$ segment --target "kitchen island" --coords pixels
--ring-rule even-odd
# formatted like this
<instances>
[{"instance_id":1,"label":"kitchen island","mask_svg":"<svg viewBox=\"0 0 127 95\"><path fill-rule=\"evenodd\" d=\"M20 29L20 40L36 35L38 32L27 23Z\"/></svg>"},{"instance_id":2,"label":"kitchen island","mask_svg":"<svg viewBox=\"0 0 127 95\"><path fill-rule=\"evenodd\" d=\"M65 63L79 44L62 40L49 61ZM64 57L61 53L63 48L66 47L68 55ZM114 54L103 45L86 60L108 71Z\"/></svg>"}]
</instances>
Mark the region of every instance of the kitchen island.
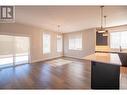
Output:
<instances>
[{"instance_id":1,"label":"kitchen island","mask_svg":"<svg viewBox=\"0 0 127 95\"><path fill-rule=\"evenodd\" d=\"M93 54L92 54L83 58L83 59L88 60L91 62L91 88L94 89L119 89L120 74L120 70L121 62L119 57L118 54L112 53L95 53Z\"/></svg>"},{"instance_id":2,"label":"kitchen island","mask_svg":"<svg viewBox=\"0 0 127 95\"><path fill-rule=\"evenodd\" d=\"M118 54L121 61L123 67L127 67L127 51L123 50L125 51L94 51L97 53L114 53Z\"/></svg>"}]
</instances>

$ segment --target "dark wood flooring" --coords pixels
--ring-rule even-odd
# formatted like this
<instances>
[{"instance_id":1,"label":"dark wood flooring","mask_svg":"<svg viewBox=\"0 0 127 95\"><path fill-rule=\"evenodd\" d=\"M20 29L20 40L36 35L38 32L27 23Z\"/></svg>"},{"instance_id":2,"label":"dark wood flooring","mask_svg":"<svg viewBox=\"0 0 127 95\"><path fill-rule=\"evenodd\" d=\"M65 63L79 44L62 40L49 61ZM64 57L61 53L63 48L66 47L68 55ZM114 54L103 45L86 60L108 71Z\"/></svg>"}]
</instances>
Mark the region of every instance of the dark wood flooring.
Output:
<instances>
[{"instance_id":1,"label":"dark wood flooring","mask_svg":"<svg viewBox=\"0 0 127 95\"><path fill-rule=\"evenodd\" d=\"M0 89L90 89L91 76L90 76L91 71L90 69L91 65L90 65L89 61L80 60L76 59L68 58L60 58L63 59L74 61L70 63L58 66L52 66L51 61L48 61L35 63L23 65L18 66L14 67L7 68L0 71ZM124 70L121 72L125 72L120 76L124 77L124 80L122 81L127 81L127 73L125 73L127 71L125 67ZM124 89L125 88L126 88L127 83L126 85L122 85Z\"/></svg>"}]
</instances>

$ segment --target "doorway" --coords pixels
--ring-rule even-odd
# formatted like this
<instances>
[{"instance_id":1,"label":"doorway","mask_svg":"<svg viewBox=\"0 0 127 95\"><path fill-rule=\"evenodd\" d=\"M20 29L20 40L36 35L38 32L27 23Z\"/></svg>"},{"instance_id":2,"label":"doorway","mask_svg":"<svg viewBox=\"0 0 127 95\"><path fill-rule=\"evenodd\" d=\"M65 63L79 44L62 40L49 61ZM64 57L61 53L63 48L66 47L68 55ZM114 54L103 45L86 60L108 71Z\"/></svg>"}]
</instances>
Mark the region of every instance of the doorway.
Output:
<instances>
[{"instance_id":1,"label":"doorway","mask_svg":"<svg viewBox=\"0 0 127 95\"><path fill-rule=\"evenodd\" d=\"M2 35L0 35L0 36L0 68L2 68L10 66L14 66L16 65L29 63L30 46L30 41L29 37L19 36Z\"/></svg>"}]
</instances>

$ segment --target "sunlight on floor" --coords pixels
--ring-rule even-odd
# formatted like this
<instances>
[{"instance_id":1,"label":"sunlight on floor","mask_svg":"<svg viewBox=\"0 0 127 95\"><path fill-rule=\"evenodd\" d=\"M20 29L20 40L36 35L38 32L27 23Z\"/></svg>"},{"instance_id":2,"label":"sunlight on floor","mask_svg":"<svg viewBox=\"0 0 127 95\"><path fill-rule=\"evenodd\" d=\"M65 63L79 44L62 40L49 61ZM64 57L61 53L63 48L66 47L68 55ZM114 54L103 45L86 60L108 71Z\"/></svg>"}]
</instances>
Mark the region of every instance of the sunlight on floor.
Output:
<instances>
[{"instance_id":1,"label":"sunlight on floor","mask_svg":"<svg viewBox=\"0 0 127 95\"><path fill-rule=\"evenodd\" d=\"M48 61L48 62L50 65L54 67L61 66L72 63L75 61L71 61L62 59L56 59L58 60Z\"/></svg>"},{"instance_id":2,"label":"sunlight on floor","mask_svg":"<svg viewBox=\"0 0 127 95\"><path fill-rule=\"evenodd\" d=\"M120 72L120 89L127 89L127 68L125 67L121 67Z\"/></svg>"},{"instance_id":3,"label":"sunlight on floor","mask_svg":"<svg viewBox=\"0 0 127 95\"><path fill-rule=\"evenodd\" d=\"M14 57L1 58L0 59L0 67L5 67L14 65L13 64L13 60L16 60L15 61L16 66L18 64L28 63L28 56L18 56L16 57L15 58L15 59L12 58Z\"/></svg>"}]
</instances>

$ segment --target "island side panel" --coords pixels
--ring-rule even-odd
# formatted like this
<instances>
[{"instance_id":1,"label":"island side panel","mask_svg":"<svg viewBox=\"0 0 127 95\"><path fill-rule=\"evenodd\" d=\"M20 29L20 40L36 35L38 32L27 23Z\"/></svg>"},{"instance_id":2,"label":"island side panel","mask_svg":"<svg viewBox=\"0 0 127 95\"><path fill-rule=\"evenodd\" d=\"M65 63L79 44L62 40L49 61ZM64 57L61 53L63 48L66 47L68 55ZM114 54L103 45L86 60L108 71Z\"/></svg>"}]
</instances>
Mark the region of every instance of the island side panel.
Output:
<instances>
[{"instance_id":1,"label":"island side panel","mask_svg":"<svg viewBox=\"0 0 127 95\"><path fill-rule=\"evenodd\" d=\"M91 88L94 89L119 89L119 85L120 71L120 66L118 65L114 65L106 63L97 62L91 61Z\"/></svg>"}]
</instances>

